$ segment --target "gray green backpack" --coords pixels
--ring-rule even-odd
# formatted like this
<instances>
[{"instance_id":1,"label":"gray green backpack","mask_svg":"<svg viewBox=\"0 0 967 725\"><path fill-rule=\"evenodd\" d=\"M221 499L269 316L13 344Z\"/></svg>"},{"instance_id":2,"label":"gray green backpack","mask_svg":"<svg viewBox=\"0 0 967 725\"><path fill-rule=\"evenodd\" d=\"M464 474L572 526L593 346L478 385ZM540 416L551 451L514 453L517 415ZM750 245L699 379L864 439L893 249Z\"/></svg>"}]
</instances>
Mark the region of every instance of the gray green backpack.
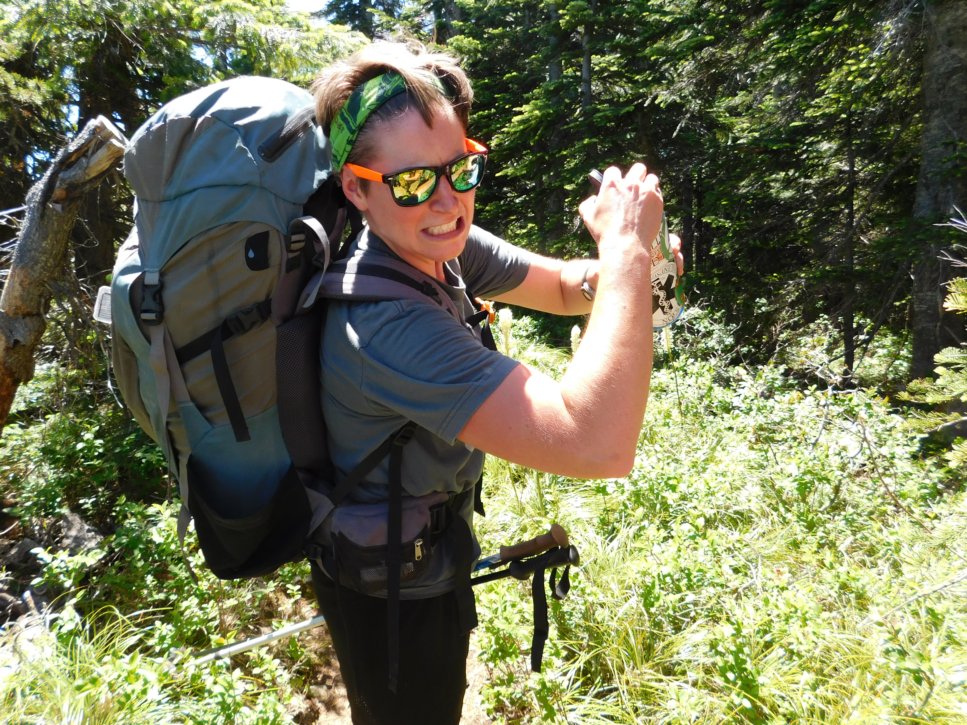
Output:
<instances>
[{"instance_id":1,"label":"gray green backpack","mask_svg":"<svg viewBox=\"0 0 967 725\"><path fill-rule=\"evenodd\" d=\"M367 274L357 266L325 273L346 226L348 206L331 173L329 140L314 121L311 94L282 81L246 76L200 89L167 103L134 134L124 156L124 172L136 195L135 226L119 253L111 286L112 352L118 387L140 425L163 447L170 470L178 481L183 504L178 530L183 537L191 517L208 567L221 579L265 575L284 563L311 556L333 509L378 462L408 440L407 432L389 439L333 490L319 386L319 348L325 296L352 299L427 298L430 284L405 264Z\"/></svg>"}]
</instances>

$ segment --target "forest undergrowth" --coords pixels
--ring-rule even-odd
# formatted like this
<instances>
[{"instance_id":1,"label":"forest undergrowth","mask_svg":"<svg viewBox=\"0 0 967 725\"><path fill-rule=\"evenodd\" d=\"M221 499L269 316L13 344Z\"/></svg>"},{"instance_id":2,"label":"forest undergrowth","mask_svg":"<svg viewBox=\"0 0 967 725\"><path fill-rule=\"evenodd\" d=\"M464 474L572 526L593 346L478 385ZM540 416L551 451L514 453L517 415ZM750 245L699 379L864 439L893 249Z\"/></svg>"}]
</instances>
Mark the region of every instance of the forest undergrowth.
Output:
<instances>
[{"instance_id":1,"label":"forest undergrowth","mask_svg":"<svg viewBox=\"0 0 967 725\"><path fill-rule=\"evenodd\" d=\"M669 337L658 335L651 396L633 473L622 480L579 481L489 460L485 490L488 515L476 524L484 552L545 531L553 521L565 526L581 556L565 601L550 600L551 630L541 675L528 672L532 617L530 583L506 579L476 588L480 624L475 638L489 676L480 703L494 722L628 723L967 722L967 508L961 472L949 469L932 444L908 428L907 413L892 396L904 365L904 343L884 334L867 349L854 389L836 385L827 351L839 348L830 324L791 337L768 365L747 366L721 318L696 308ZM242 582L220 582L206 571L192 533L184 545L198 581L193 580L176 535L177 501L162 475L161 456L114 400L104 382L50 364L23 390L0 443L5 519L0 589L38 603L0 633L0 713L10 723L235 722L327 722L337 675L324 627L220 662L197 664L197 653L314 615L306 565L290 564L273 577ZM503 341L510 353L555 375L563 371L569 353L539 344L531 319L520 318ZM81 519L91 534L79 543L63 534L67 511Z\"/></svg>"}]
</instances>

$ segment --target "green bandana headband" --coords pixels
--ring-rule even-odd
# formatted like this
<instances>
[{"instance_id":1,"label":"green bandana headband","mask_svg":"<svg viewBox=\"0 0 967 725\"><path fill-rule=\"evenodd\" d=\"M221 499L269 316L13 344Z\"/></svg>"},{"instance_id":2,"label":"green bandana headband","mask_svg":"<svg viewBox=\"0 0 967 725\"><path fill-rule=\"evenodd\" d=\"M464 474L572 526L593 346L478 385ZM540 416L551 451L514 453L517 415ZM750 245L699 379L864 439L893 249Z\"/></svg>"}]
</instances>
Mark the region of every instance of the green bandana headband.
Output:
<instances>
[{"instance_id":1,"label":"green bandana headband","mask_svg":"<svg viewBox=\"0 0 967 725\"><path fill-rule=\"evenodd\" d=\"M394 72L388 72L371 79L356 88L332 121L329 135L332 152L332 166L334 171L339 171L345 163L357 138L360 131L369 117L384 104L407 89L405 82L399 74ZM446 90L441 80L435 77L437 88L446 96Z\"/></svg>"},{"instance_id":2,"label":"green bandana headband","mask_svg":"<svg viewBox=\"0 0 967 725\"><path fill-rule=\"evenodd\" d=\"M407 90L402 77L396 73L384 73L357 87L335 117L331 125L330 136L333 169L337 171L342 168L352 148L361 129L371 114L392 98Z\"/></svg>"}]
</instances>

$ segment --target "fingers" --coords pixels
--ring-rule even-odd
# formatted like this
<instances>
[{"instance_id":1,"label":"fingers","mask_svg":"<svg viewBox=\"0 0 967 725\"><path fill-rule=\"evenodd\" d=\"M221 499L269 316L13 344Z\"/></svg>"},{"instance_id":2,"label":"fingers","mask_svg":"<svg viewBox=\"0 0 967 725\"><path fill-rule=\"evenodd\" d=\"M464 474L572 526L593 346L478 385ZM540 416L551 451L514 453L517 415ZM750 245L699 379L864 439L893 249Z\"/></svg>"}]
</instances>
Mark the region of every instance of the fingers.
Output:
<instances>
[{"instance_id":1,"label":"fingers","mask_svg":"<svg viewBox=\"0 0 967 725\"><path fill-rule=\"evenodd\" d=\"M582 220L595 242L597 242L600 236L600 231L595 222L595 210L597 203L597 196L592 196L585 199L579 206L579 214Z\"/></svg>"},{"instance_id":2,"label":"fingers","mask_svg":"<svg viewBox=\"0 0 967 725\"><path fill-rule=\"evenodd\" d=\"M628 172L626 179L630 181L640 182L646 179L648 175L646 166L642 163L639 162L632 165Z\"/></svg>"},{"instance_id":3,"label":"fingers","mask_svg":"<svg viewBox=\"0 0 967 725\"><path fill-rule=\"evenodd\" d=\"M669 233L669 242L673 257L675 259L679 276L684 275L684 260L682 252L682 241L680 237L673 233Z\"/></svg>"},{"instance_id":4,"label":"fingers","mask_svg":"<svg viewBox=\"0 0 967 725\"><path fill-rule=\"evenodd\" d=\"M614 186L620 186L622 181L626 182L630 186L644 183L646 188L657 188L658 180L656 176L647 172L647 168L643 163L637 162L631 166L626 174L622 174L620 168L613 166L607 168L604 173L601 187L603 188L609 183Z\"/></svg>"},{"instance_id":5,"label":"fingers","mask_svg":"<svg viewBox=\"0 0 967 725\"><path fill-rule=\"evenodd\" d=\"M660 226L663 203L657 176L649 173L645 163L634 163L625 174L616 165L605 168L597 195L585 200L579 207L579 212L587 228L598 243L606 230L611 229L620 234L633 235L643 243L653 240Z\"/></svg>"}]
</instances>

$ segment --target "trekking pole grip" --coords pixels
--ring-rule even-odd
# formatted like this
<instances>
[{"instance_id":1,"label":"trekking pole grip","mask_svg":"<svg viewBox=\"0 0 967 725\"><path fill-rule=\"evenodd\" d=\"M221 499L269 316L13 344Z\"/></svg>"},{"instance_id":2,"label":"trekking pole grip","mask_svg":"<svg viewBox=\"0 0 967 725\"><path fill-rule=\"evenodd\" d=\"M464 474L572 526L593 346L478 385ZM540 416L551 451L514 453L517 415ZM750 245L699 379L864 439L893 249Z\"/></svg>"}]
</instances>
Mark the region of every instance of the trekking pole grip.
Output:
<instances>
[{"instance_id":1,"label":"trekking pole grip","mask_svg":"<svg viewBox=\"0 0 967 725\"><path fill-rule=\"evenodd\" d=\"M509 546L500 547L500 560L504 562L541 553L555 547L566 548L569 544L568 534L561 526L555 523L550 528L548 532L532 539Z\"/></svg>"}]
</instances>

